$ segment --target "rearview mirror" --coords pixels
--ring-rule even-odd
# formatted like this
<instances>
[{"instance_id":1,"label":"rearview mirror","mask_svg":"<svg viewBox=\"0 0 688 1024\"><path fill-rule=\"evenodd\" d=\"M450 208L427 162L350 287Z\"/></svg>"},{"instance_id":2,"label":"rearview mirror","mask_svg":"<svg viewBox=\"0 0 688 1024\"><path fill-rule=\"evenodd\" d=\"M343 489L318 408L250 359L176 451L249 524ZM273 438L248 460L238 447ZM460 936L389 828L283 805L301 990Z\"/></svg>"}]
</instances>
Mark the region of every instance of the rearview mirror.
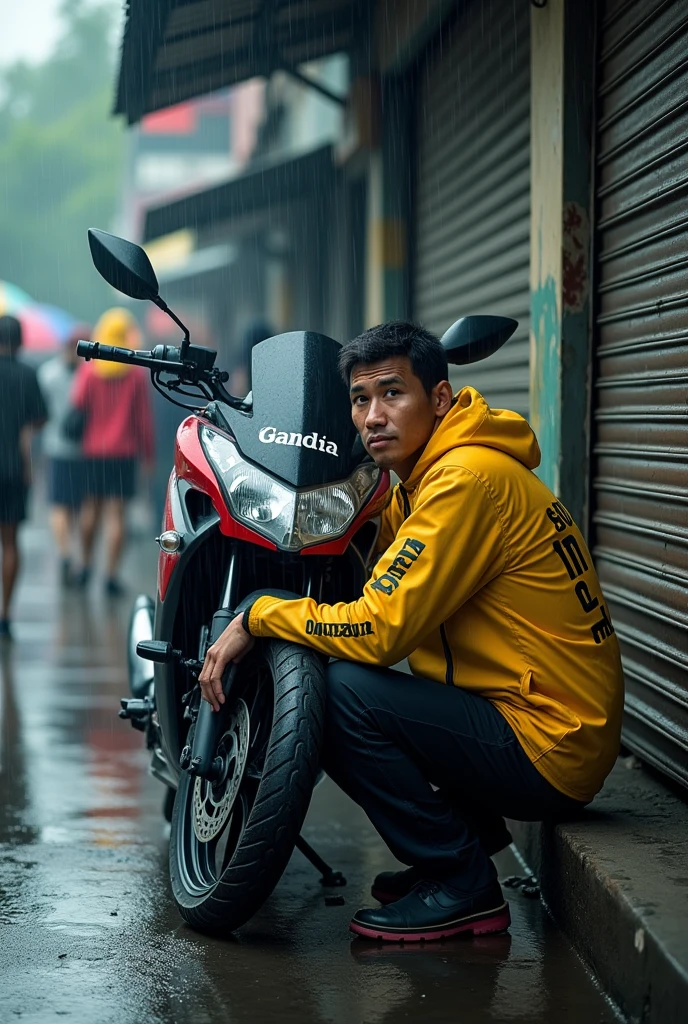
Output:
<instances>
[{"instance_id":1,"label":"rearview mirror","mask_svg":"<svg viewBox=\"0 0 688 1024\"><path fill-rule=\"evenodd\" d=\"M88 229L89 245L94 265L103 278L114 288L132 298L157 300L159 296L159 285L154 271L146 252L134 243L98 229Z\"/></svg>"},{"instance_id":2,"label":"rearview mirror","mask_svg":"<svg viewBox=\"0 0 688 1024\"><path fill-rule=\"evenodd\" d=\"M464 365L481 360L493 354L511 337L518 326L518 321L511 318L489 315L471 315L458 320L442 335L441 344L445 348L449 364Z\"/></svg>"}]
</instances>

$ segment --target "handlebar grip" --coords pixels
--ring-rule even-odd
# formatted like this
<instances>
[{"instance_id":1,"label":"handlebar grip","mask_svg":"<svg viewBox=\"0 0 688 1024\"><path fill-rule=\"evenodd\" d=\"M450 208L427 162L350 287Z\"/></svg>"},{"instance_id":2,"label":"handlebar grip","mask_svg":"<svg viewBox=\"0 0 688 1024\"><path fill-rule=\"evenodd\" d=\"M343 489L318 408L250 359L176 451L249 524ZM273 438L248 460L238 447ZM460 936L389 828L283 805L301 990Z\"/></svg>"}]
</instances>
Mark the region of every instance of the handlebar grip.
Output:
<instances>
[{"instance_id":1,"label":"handlebar grip","mask_svg":"<svg viewBox=\"0 0 688 1024\"><path fill-rule=\"evenodd\" d=\"M76 354L86 359L102 359L108 361L124 363L144 363L145 357L151 354L129 349L110 346L97 342L77 341Z\"/></svg>"},{"instance_id":2,"label":"handlebar grip","mask_svg":"<svg viewBox=\"0 0 688 1024\"><path fill-rule=\"evenodd\" d=\"M194 357L187 362L181 360L182 350L173 346L159 345L151 350L133 350L106 345L98 342L79 340L76 345L76 354L86 360L99 359L143 367L154 373L160 371L167 374L179 374L179 379L168 386L172 389L181 382L196 385L202 382L208 385L225 401L241 403L229 396L221 387L222 382L227 379L227 375L219 375L212 369L216 353L210 350L191 348Z\"/></svg>"}]
</instances>

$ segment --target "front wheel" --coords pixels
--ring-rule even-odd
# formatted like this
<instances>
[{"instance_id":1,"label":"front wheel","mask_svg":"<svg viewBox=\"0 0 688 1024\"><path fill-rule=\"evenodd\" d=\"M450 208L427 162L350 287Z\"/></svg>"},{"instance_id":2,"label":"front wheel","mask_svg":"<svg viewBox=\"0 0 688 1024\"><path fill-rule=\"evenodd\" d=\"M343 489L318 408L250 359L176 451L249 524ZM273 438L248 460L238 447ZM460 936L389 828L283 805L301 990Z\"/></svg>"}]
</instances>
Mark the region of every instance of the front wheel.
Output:
<instances>
[{"instance_id":1,"label":"front wheel","mask_svg":"<svg viewBox=\"0 0 688 1024\"><path fill-rule=\"evenodd\" d=\"M223 724L216 754L224 764L219 779L214 783L182 773L172 813L170 844L170 871L173 894L182 917L197 930L216 935L228 935L253 916L272 892L288 863L307 811L318 770L324 716L325 684L323 663L314 652L295 644L268 640L259 642L251 659L242 665L228 703L222 710Z\"/></svg>"}]
</instances>

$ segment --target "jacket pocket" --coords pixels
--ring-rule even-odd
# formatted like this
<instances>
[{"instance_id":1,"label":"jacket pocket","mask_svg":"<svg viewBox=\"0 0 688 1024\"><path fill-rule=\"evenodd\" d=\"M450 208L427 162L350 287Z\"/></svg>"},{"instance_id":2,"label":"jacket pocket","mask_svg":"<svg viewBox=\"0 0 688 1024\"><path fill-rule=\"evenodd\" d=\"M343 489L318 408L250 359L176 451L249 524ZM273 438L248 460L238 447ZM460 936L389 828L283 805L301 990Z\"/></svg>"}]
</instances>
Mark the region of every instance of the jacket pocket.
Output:
<instances>
[{"instance_id":1,"label":"jacket pocket","mask_svg":"<svg viewBox=\"0 0 688 1024\"><path fill-rule=\"evenodd\" d=\"M521 677L519 687L521 696L526 703L539 711L560 727L561 735L580 728L581 722L577 715L563 703L550 696L538 690L533 681L533 670L528 668Z\"/></svg>"}]
</instances>

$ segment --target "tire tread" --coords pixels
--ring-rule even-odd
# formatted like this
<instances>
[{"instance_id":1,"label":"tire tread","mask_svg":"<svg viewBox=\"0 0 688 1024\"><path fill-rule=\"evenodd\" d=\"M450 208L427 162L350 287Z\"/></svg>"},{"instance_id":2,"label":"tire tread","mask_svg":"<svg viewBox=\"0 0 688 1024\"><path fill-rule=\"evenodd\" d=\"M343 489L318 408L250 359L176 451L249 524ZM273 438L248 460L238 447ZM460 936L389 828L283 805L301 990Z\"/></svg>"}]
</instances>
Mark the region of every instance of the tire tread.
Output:
<instances>
[{"instance_id":1,"label":"tire tread","mask_svg":"<svg viewBox=\"0 0 688 1024\"><path fill-rule=\"evenodd\" d=\"M184 920L199 931L218 936L229 935L253 916L266 900L279 880L291 856L309 805L319 766L324 717L325 691L324 667L320 658L306 648L282 641L262 640L274 683L274 717L264 768L255 801L245 831L232 859L216 886L203 897L192 897L182 885L176 854L175 829L180 827L182 799L175 800L170 843L170 874L175 901ZM188 784L184 775L180 783L180 798Z\"/></svg>"}]
</instances>

